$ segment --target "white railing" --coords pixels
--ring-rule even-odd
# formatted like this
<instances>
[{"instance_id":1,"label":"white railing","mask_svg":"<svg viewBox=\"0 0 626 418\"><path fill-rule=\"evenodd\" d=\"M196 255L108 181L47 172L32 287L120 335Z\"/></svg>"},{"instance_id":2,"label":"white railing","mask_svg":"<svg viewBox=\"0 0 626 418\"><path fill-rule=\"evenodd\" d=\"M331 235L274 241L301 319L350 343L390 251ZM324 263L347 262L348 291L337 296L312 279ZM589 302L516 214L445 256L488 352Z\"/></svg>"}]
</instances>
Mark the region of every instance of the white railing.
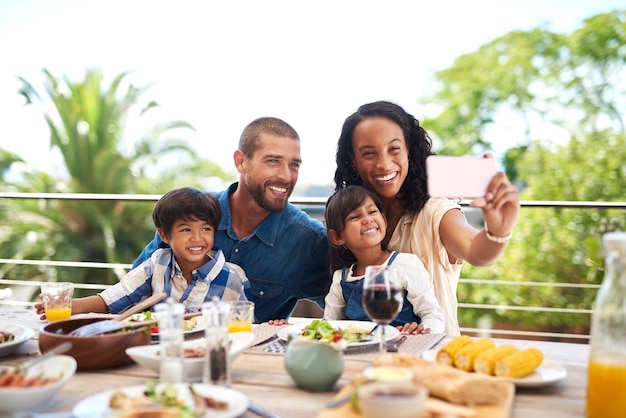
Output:
<instances>
[{"instance_id":1,"label":"white railing","mask_svg":"<svg viewBox=\"0 0 626 418\"><path fill-rule=\"evenodd\" d=\"M83 200L110 201L157 201L162 195L112 194L76 194L54 193L19 193L1 192L0 198L23 199L42 199ZM522 331L506 329L496 329L488 325L474 328L465 327L460 329L464 333L471 333L484 336L499 335L514 337L534 337L540 339L567 339L587 342L590 336L586 334L577 334L542 332ZM580 315L591 315L593 308L581 309L558 308L539 306L498 305L466 303L460 303L458 307L462 309L507 310L571 314ZM587 202L565 201L522 201L520 206L528 208L566 208L589 209L626 209L626 202ZM0 259L0 264L40 265L57 267L121 269L128 271L133 265L131 264L37 260ZM553 287L588 289L597 289L600 285L588 284L579 284L563 282L554 283L536 282L513 282L465 278L461 278L459 283L469 283L481 285ZM2 286L28 286L39 287L42 282L25 280L8 280L0 278L0 306L8 306L26 308L32 308L34 302L2 298ZM306 210L308 208L323 209L327 198L293 197L290 201ZM76 284L77 289L101 290L109 286L100 284ZM314 308L308 308L299 310L302 315L318 316L319 312ZM460 204L465 207L470 202L461 200Z\"/></svg>"}]
</instances>

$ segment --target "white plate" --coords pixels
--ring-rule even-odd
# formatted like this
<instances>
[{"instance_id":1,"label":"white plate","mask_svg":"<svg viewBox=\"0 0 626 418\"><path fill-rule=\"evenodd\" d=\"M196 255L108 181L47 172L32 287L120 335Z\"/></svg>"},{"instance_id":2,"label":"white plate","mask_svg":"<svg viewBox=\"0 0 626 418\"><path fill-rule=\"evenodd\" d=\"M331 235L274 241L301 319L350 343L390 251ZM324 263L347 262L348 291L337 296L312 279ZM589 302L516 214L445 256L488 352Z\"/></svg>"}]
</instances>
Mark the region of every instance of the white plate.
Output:
<instances>
[{"instance_id":1,"label":"white plate","mask_svg":"<svg viewBox=\"0 0 626 418\"><path fill-rule=\"evenodd\" d=\"M214 399L227 402L228 406L228 410L219 410L209 409L204 417L219 418L234 418L240 416L247 410L248 402L247 398L243 393L229 388L199 383L195 383L193 386L197 393L206 396L210 396ZM117 391L121 391L130 396L136 396L141 395L146 388L144 385L140 385L105 391L89 397L79 402L73 409L73 416L79 418L113 416L114 410L109 408L109 400L112 394ZM179 396L189 406L193 405L192 397L189 392L187 383L180 383L175 385Z\"/></svg>"},{"instance_id":2,"label":"white plate","mask_svg":"<svg viewBox=\"0 0 626 418\"><path fill-rule=\"evenodd\" d=\"M0 330L12 333L14 336L14 340L10 342L0 343L0 356L8 355L18 349L17 348L35 335L35 331L31 328L19 324L4 322L0 322Z\"/></svg>"},{"instance_id":3,"label":"white plate","mask_svg":"<svg viewBox=\"0 0 626 418\"><path fill-rule=\"evenodd\" d=\"M138 364L150 369L158 374L160 371L160 366L159 345L147 345L141 346L130 347L126 349L126 354ZM250 346L256 336L250 332L229 333L230 348L229 349L229 360L231 363L246 349ZM185 358L183 367L185 375L190 381L201 381L204 367L204 357L198 357L196 358ZM205 345L205 338L191 340L183 342L184 348L191 348Z\"/></svg>"},{"instance_id":4,"label":"white plate","mask_svg":"<svg viewBox=\"0 0 626 418\"><path fill-rule=\"evenodd\" d=\"M202 315L194 317L196 320L196 324L193 329L184 331L184 335L185 339L196 337L203 335L203 333L206 327L204 319ZM142 313L141 313L130 316L129 320L136 321L141 321L145 319ZM152 341L159 341L159 333L152 333ZM155 320L158 318L156 314L152 312L152 316Z\"/></svg>"},{"instance_id":5,"label":"white plate","mask_svg":"<svg viewBox=\"0 0 626 418\"><path fill-rule=\"evenodd\" d=\"M493 378L514 383L518 387L540 387L545 386L563 379L567 376L567 371L563 366L556 362L548 359L544 359L541 365L532 373L522 378L511 378L493 377ZM429 361L436 361L436 355L439 350L437 349L432 349L422 353L422 358Z\"/></svg>"},{"instance_id":6,"label":"white plate","mask_svg":"<svg viewBox=\"0 0 626 418\"><path fill-rule=\"evenodd\" d=\"M333 328L338 328L345 329L349 327L353 327L358 329L371 330L376 326L375 322L344 320L339 320L337 321L328 321ZM277 334L280 339L286 341L301 334L302 330L312 321L285 327L279 330ZM348 349L360 348L362 347L379 344L378 331L375 331L371 338L365 341L356 342L348 344ZM385 326L385 338L387 342L395 339L400 336L400 332L395 327L389 326Z\"/></svg>"}]
</instances>

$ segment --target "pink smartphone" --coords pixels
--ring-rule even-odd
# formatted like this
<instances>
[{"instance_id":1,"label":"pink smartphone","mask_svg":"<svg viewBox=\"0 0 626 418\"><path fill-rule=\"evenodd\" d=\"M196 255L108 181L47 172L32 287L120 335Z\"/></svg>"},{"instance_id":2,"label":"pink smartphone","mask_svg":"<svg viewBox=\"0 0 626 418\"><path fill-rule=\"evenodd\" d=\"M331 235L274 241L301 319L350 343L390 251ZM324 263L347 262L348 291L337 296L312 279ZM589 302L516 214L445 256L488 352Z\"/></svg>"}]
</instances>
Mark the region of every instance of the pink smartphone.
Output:
<instances>
[{"instance_id":1,"label":"pink smartphone","mask_svg":"<svg viewBox=\"0 0 626 418\"><path fill-rule=\"evenodd\" d=\"M497 171L495 164L492 158L475 157L440 156L434 155L426 158L426 164L428 192L431 197L464 198L475 198L484 196L488 186Z\"/></svg>"}]
</instances>

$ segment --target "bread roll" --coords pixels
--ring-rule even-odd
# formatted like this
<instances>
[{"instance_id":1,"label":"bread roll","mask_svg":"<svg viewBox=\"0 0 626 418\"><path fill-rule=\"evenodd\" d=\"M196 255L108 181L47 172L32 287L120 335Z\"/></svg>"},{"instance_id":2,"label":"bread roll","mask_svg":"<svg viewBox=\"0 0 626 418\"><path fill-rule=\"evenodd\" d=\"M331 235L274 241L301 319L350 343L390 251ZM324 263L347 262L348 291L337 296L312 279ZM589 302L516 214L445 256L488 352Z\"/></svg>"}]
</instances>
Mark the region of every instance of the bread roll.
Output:
<instances>
[{"instance_id":1,"label":"bread roll","mask_svg":"<svg viewBox=\"0 0 626 418\"><path fill-rule=\"evenodd\" d=\"M467 405L498 405L507 402L515 388L512 383L500 381L492 377L470 373L441 364L424 360L418 357L404 354L395 353L381 356L374 361L374 365L391 365L411 368L414 376L414 381L427 387L431 396L440 398L456 404Z\"/></svg>"}]
</instances>

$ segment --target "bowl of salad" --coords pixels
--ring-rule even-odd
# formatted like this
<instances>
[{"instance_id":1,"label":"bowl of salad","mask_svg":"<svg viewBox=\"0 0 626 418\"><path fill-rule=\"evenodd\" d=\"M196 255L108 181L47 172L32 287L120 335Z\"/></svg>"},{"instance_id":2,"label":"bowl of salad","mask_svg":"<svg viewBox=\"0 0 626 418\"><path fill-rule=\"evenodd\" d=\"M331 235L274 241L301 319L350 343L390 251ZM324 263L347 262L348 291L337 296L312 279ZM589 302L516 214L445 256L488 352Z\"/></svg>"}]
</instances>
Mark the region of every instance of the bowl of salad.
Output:
<instances>
[{"instance_id":1,"label":"bowl of salad","mask_svg":"<svg viewBox=\"0 0 626 418\"><path fill-rule=\"evenodd\" d=\"M126 354L125 350L130 347L150 344L150 332L146 327L122 329L116 332L87 337L71 336L70 332L82 326L107 319L105 318L77 318L67 320L51 322L40 328L38 340L40 351L44 353L65 342L70 341L73 346L66 354L76 359L78 370L113 368L132 364L133 360Z\"/></svg>"}]
</instances>

